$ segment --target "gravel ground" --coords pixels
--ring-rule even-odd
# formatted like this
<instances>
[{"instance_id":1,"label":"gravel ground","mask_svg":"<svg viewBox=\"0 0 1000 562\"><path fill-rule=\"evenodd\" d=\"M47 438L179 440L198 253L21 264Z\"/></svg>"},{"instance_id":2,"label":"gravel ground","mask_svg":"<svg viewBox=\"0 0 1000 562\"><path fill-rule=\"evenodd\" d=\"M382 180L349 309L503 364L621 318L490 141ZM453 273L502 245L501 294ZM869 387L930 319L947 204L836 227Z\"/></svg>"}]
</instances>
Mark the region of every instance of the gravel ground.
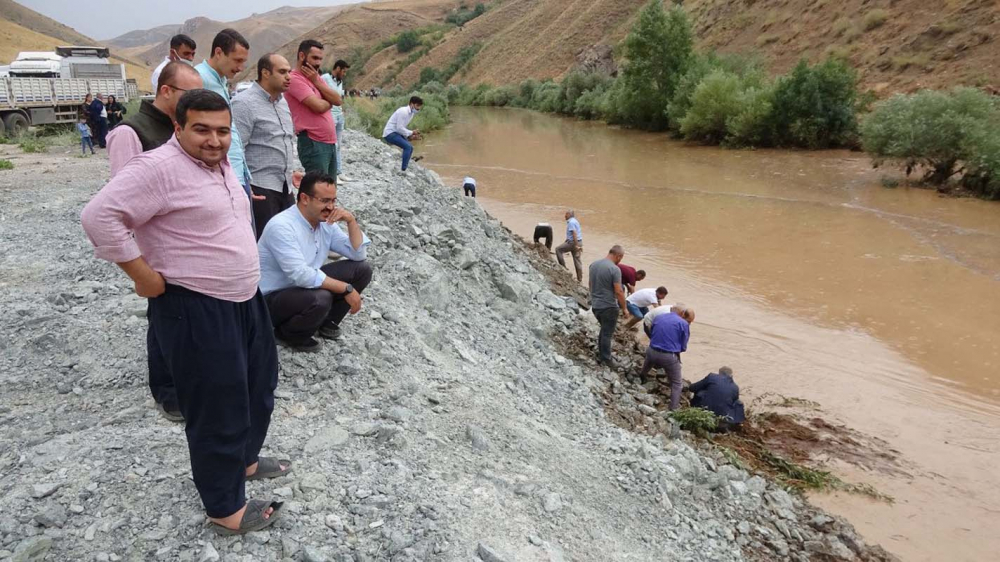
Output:
<instances>
[{"instance_id":1,"label":"gravel ground","mask_svg":"<svg viewBox=\"0 0 1000 562\"><path fill-rule=\"evenodd\" d=\"M106 157L79 158L72 148L52 148L48 154L23 154L14 146L0 146L0 158L11 158L16 169L0 172L0 377L4 390L0 398L0 560L360 561L397 560L563 561L568 560L889 560L883 550L866 546L846 522L825 515L768 482L694 450L668 422L657 435L632 434L608 422L600 396L618 376L585 360L560 356L552 338L583 322L596 332L591 315L566 298L556 296L510 234L458 190L442 187L436 175L418 167L408 176L397 173L398 154L362 134L348 130L346 159L356 180L337 194L374 242L368 254L376 272L360 313L344 322L344 338L311 355L282 350L278 400L264 453L296 459L295 472L282 479L248 484L248 497L277 497L288 502L285 515L270 531L224 539L209 531L192 481L183 429L158 417L146 387L144 302L116 266L95 259L79 224L79 212L109 176ZM650 405L635 404L640 411L653 415Z\"/></svg>"}]
</instances>

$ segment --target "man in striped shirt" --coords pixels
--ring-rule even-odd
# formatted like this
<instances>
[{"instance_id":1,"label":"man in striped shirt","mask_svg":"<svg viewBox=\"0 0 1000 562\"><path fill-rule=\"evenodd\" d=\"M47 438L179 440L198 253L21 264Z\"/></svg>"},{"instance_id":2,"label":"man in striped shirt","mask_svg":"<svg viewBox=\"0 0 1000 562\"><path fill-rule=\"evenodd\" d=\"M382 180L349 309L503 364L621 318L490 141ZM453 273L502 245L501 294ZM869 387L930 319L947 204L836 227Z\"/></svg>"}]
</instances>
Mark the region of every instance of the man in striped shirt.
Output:
<instances>
[{"instance_id":1,"label":"man in striped shirt","mask_svg":"<svg viewBox=\"0 0 1000 562\"><path fill-rule=\"evenodd\" d=\"M253 209L257 239L259 239L267 223L271 218L294 204L294 198L291 190L301 177L301 173L295 173L294 150L294 127L288 105L281 95L289 89L291 68L288 61L279 54L269 53L259 59L257 69L257 81L233 99L233 120L239 134L252 179L251 188L254 196Z\"/></svg>"}]
</instances>

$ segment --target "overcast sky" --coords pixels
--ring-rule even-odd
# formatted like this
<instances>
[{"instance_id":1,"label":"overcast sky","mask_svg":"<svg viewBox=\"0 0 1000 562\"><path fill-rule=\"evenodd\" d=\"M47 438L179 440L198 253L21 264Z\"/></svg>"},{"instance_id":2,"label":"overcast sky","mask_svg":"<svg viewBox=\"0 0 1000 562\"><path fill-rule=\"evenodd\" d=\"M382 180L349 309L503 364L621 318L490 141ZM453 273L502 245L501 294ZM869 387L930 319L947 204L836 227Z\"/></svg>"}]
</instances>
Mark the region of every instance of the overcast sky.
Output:
<instances>
[{"instance_id":1,"label":"overcast sky","mask_svg":"<svg viewBox=\"0 0 1000 562\"><path fill-rule=\"evenodd\" d=\"M256 13L265 12L285 5L300 6L327 6L359 2L364 0L96 0L88 1L66 0L16 0L21 4L73 28L87 36L100 40L109 39L130 31L150 28L167 24L179 24L192 17L204 16L219 21L234 21Z\"/></svg>"}]
</instances>

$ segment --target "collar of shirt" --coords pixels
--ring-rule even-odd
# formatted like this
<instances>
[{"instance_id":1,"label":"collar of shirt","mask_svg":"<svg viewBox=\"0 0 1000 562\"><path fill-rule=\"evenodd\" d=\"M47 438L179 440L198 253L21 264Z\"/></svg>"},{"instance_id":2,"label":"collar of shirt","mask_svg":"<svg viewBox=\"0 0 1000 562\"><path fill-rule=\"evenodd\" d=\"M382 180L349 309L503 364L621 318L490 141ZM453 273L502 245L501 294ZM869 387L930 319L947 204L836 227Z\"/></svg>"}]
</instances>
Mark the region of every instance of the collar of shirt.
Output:
<instances>
[{"instance_id":1,"label":"collar of shirt","mask_svg":"<svg viewBox=\"0 0 1000 562\"><path fill-rule=\"evenodd\" d=\"M215 81L215 86L223 88L228 92L228 79L220 74L209 64L208 60L204 60L199 66ZM205 84L206 88L210 85Z\"/></svg>"},{"instance_id":2,"label":"collar of shirt","mask_svg":"<svg viewBox=\"0 0 1000 562\"><path fill-rule=\"evenodd\" d=\"M315 233L320 231L322 226L322 222L318 223L315 227L302 215L301 210L296 204L294 207L296 209L295 214L298 219L304 225L311 231Z\"/></svg>"},{"instance_id":3,"label":"collar of shirt","mask_svg":"<svg viewBox=\"0 0 1000 562\"><path fill-rule=\"evenodd\" d=\"M254 94L268 101L272 104L278 103L282 98L281 93L276 97L272 97L270 93L265 90L258 82L253 82L250 88L254 93Z\"/></svg>"}]
</instances>

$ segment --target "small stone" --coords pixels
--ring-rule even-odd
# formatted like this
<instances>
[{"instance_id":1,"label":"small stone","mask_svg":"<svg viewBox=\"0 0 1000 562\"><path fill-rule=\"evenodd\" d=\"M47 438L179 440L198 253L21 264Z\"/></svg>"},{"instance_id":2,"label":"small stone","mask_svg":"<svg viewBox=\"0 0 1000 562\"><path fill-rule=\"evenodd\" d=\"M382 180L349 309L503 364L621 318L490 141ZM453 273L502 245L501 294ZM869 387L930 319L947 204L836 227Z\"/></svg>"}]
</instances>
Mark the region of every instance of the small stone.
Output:
<instances>
[{"instance_id":1,"label":"small stone","mask_svg":"<svg viewBox=\"0 0 1000 562\"><path fill-rule=\"evenodd\" d=\"M410 417L411 413L408 409L400 406L394 406L386 411L382 412L382 417L397 422L404 422Z\"/></svg>"},{"instance_id":2,"label":"small stone","mask_svg":"<svg viewBox=\"0 0 1000 562\"><path fill-rule=\"evenodd\" d=\"M15 549L13 558L13 562L41 562L47 555L53 544L52 538L45 536L36 536L24 540L19 543Z\"/></svg>"},{"instance_id":3,"label":"small stone","mask_svg":"<svg viewBox=\"0 0 1000 562\"><path fill-rule=\"evenodd\" d=\"M481 451L485 451L489 449L489 443L483 431L479 428L475 426L469 425L466 429L466 436L471 442L474 449Z\"/></svg>"},{"instance_id":4,"label":"small stone","mask_svg":"<svg viewBox=\"0 0 1000 562\"><path fill-rule=\"evenodd\" d=\"M556 493L550 493L546 494L543 500L543 507L546 512L551 513L555 512L562 508L563 504L560 496Z\"/></svg>"},{"instance_id":5,"label":"small stone","mask_svg":"<svg viewBox=\"0 0 1000 562\"><path fill-rule=\"evenodd\" d=\"M350 430L351 433L358 436L371 436L376 434L378 430L378 426L376 424L367 422L362 422L352 426Z\"/></svg>"},{"instance_id":6,"label":"small stone","mask_svg":"<svg viewBox=\"0 0 1000 562\"><path fill-rule=\"evenodd\" d=\"M541 546L543 543L542 539L534 535L529 535L528 539L529 543L530 543L535 546Z\"/></svg>"},{"instance_id":7,"label":"small stone","mask_svg":"<svg viewBox=\"0 0 1000 562\"><path fill-rule=\"evenodd\" d=\"M82 506L77 504L71 504L69 508L70 512L74 513L75 514L82 514L85 510L86 509Z\"/></svg>"},{"instance_id":8,"label":"small stone","mask_svg":"<svg viewBox=\"0 0 1000 562\"><path fill-rule=\"evenodd\" d=\"M384 520L379 520L374 522L369 525L369 528L374 529L378 528L384 525Z\"/></svg>"},{"instance_id":9,"label":"small stone","mask_svg":"<svg viewBox=\"0 0 1000 562\"><path fill-rule=\"evenodd\" d=\"M291 498L293 495L293 491L291 487L281 487L273 490L272 493L280 497L285 498Z\"/></svg>"},{"instance_id":10,"label":"small stone","mask_svg":"<svg viewBox=\"0 0 1000 562\"><path fill-rule=\"evenodd\" d=\"M282 546L282 553L284 558L294 558L295 554L299 553L300 547L298 542L292 539L284 536L281 540Z\"/></svg>"},{"instance_id":11,"label":"small stone","mask_svg":"<svg viewBox=\"0 0 1000 562\"><path fill-rule=\"evenodd\" d=\"M477 549L476 553L483 562L508 562L510 559L504 556L494 549L483 543L479 543Z\"/></svg>"},{"instance_id":12,"label":"small stone","mask_svg":"<svg viewBox=\"0 0 1000 562\"><path fill-rule=\"evenodd\" d=\"M95 523L89 526L85 531L84 536L85 541L93 541L95 537L97 528L97 524Z\"/></svg>"},{"instance_id":13,"label":"small stone","mask_svg":"<svg viewBox=\"0 0 1000 562\"><path fill-rule=\"evenodd\" d=\"M62 483L44 483L42 484L35 484L32 488L32 497L36 499L41 499L50 496L62 486Z\"/></svg>"},{"instance_id":14,"label":"small stone","mask_svg":"<svg viewBox=\"0 0 1000 562\"><path fill-rule=\"evenodd\" d=\"M303 562L328 562L328 557L323 552L312 546L305 546L302 551L302 558Z\"/></svg>"},{"instance_id":15,"label":"small stone","mask_svg":"<svg viewBox=\"0 0 1000 562\"><path fill-rule=\"evenodd\" d=\"M334 514L328 514L325 519L325 523L327 527L335 531L341 532L345 529L344 524L342 520L338 515Z\"/></svg>"},{"instance_id":16,"label":"small stone","mask_svg":"<svg viewBox=\"0 0 1000 562\"><path fill-rule=\"evenodd\" d=\"M62 528L65 524L68 518L68 514L66 510L62 505L53 503L49 505L42 511L35 515L34 520L38 525L49 528Z\"/></svg>"},{"instance_id":17,"label":"small stone","mask_svg":"<svg viewBox=\"0 0 1000 562\"><path fill-rule=\"evenodd\" d=\"M324 429L319 432L306 443L304 450L306 453L313 454L327 449L338 448L346 444L349 439L349 433L340 427L330 427Z\"/></svg>"}]
</instances>

